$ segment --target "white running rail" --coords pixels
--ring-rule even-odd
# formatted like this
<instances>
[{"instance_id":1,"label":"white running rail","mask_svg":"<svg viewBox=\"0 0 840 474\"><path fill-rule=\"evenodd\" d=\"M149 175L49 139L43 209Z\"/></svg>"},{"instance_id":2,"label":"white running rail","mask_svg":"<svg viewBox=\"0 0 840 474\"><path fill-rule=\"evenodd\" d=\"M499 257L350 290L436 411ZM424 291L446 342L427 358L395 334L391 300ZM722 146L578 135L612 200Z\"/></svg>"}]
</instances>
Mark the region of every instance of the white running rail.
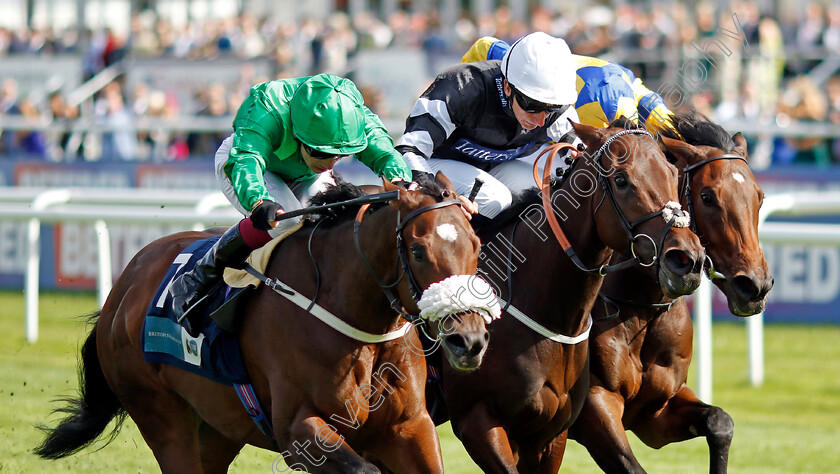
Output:
<instances>
[{"instance_id":1,"label":"white running rail","mask_svg":"<svg viewBox=\"0 0 840 474\"><path fill-rule=\"evenodd\" d=\"M764 244L832 245L840 246L840 224L821 224L782 222L765 222L770 216L793 216L840 215L840 192L797 192L774 195L766 197L759 214L759 239ZM694 317L696 329L697 367L697 393L700 399L707 403L712 404L712 334L711 330L712 310L712 298L711 283L704 278L701 285L694 295ZM748 343L749 378L752 386L760 386L764 381L763 312L746 319Z\"/></svg>"},{"instance_id":2,"label":"white running rail","mask_svg":"<svg viewBox=\"0 0 840 474\"><path fill-rule=\"evenodd\" d=\"M172 190L132 188L69 188L57 189L9 187L0 189L0 219L28 222L27 233L25 281L24 285L26 321L26 340L32 344L38 340L38 321L39 275L41 242L40 229L41 223L87 222L93 224L97 235L98 267L97 290L100 307L104 304L112 284L111 246L108 225L114 223L184 224L186 228L191 224L194 229L216 226L228 226L241 219L241 215L233 208L223 194L218 191Z\"/></svg>"}]
</instances>

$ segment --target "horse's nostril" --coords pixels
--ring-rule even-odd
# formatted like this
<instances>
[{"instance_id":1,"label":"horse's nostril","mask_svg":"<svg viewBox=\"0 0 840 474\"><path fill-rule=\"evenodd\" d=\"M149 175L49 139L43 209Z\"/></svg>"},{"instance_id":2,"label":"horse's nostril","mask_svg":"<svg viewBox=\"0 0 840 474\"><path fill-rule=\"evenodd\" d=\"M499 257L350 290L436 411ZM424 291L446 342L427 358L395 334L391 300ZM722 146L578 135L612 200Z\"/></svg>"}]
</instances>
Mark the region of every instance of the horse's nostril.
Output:
<instances>
[{"instance_id":1,"label":"horse's nostril","mask_svg":"<svg viewBox=\"0 0 840 474\"><path fill-rule=\"evenodd\" d=\"M685 252L680 250L669 250L664 257L664 262L670 271L678 275L685 275L693 271L696 266L693 258Z\"/></svg>"},{"instance_id":2,"label":"horse's nostril","mask_svg":"<svg viewBox=\"0 0 840 474\"><path fill-rule=\"evenodd\" d=\"M466 346L466 342L462 336L458 334L453 334L445 337L444 342L454 351L461 352L465 352L467 348Z\"/></svg>"},{"instance_id":3,"label":"horse's nostril","mask_svg":"<svg viewBox=\"0 0 840 474\"><path fill-rule=\"evenodd\" d=\"M738 275L733 278L733 286L738 293L750 300L754 300L761 299L758 287L753 279L745 275Z\"/></svg>"}]
</instances>

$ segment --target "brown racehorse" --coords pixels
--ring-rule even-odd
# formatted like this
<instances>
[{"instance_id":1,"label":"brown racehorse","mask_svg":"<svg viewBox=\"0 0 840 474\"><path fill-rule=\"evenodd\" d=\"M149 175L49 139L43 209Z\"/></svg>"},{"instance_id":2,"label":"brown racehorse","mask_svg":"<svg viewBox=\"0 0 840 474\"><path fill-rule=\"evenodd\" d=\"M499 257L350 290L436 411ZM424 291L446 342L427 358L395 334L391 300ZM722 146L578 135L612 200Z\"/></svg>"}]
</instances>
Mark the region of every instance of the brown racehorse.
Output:
<instances>
[{"instance_id":1,"label":"brown racehorse","mask_svg":"<svg viewBox=\"0 0 840 474\"><path fill-rule=\"evenodd\" d=\"M262 284L240 308L241 329L239 337L243 359L260 402L272 424L276 445L260 432L242 406L233 388L167 365L145 363L142 353L141 329L147 307L174 257L193 241L210 236L205 232L187 232L161 238L139 251L116 282L83 349L81 397L64 410L71 415L51 432L35 453L48 459L69 455L95 440L114 417L132 416L164 473L224 472L245 443L281 452L290 467L311 472L380 472L358 453L401 472L442 472L443 466L435 427L424 407L425 364L421 354L410 351L408 342L420 346L413 326L405 337L375 344L353 339L322 323ZM367 215L359 226L358 247L381 282L391 284L407 312L419 314L408 280L413 279L422 290L452 275L469 275L475 273L480 244L459 204L450 182L441 175L417 191L400 191L400 198ZM377 336L405 326L354 248L354 220L338 219L334 224L295 233L275 249L265 274L311 297L317 284L307 246L320 264L321 286L318 304L358 330ZM455 331L471 340L486 341L483 316L469 311L459 315L464 324ZM397 234L401 234L405 252L396 251ZM407 258L401 271L398 253ZM397 189L386 182L385 191ZM481 358L477 350L468 357ZM401 220L402 232L395 230Z\"/></svg>"},{"instance_id":2,"label":"brown racehorse","mask_svg":"<svg viewBox=\"0 0 840 474\"><path fill-rule=\"evenodd\" d=\"M617 123L605 130L575 123L574 128L589 151L575 159L563 182L552 186L554 211L580 264L593 270L582 270L553 238L536 194L524 194L516 205L479 232L484 248L481 270L511 304L501 319L490 325L491 343L480 370L468 373L443 368L443 387L454 431L472 458L484 472L499 473L524 472L554 472L560 467L550 453L566 444L564 434L582 407L589 383L587 334L589 314L602 282L601 265L608 262L613 249L627 249L632 244L653 279L658 277L663 290L674 297L693 292L699 283L704 254L699 240L688 228L672 227L674 219L666 219L662 210L677 202L677 170L667 162L654 138L642 130L625 130L626 123ZM531 319L529 324L513 318L516 310ZM512 261L506 272L505 261Z\"/></svg>"},{"instance_id":3,"label":"brown racehorse","mask_svg":"<svg viewBox=\"0 0 840 474\"><path fill-rule=\"evenodd\" d=\"M607 276L601 292L611 303L596 305L593 312L595 321L590 342L591 386L581 415L570 430L570 436L584 445L601 468L608 472L645 472L631 450L624 430L632 430L648 446L658 448L672 442L705 436L710 449L710 473L726 472L729 448L733 434L733 421L721 408L702 403L686 384L688 368L691 360L693 328L686 302L682 299L675 301L662 293L655 281L634 269ZM712 279L727 296L731 314L744 317L762 311L773 280L758 241L757 224L763 194L746 162L746 143L740 133L731 138L724 129L702 116L679 114L673 118L673 125L687 143L663 138L666 153L681 172L683 205L688 207L696 230L713 264Z\"/></svg>"}]
</instances>

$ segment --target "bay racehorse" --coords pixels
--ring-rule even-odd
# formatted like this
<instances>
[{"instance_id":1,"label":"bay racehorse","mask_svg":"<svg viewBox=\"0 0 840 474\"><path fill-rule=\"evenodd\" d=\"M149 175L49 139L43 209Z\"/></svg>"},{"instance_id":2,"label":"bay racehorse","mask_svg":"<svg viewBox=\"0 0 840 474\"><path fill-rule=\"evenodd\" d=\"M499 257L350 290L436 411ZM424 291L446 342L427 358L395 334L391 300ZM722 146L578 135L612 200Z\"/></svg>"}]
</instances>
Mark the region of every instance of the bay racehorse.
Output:
<instances>
[{"instance_id":1,"label":"bay racehorse","mask_svg":"<svg viewBox=\"0 0 840 474\"><path fill-rule=\"evenodd\" d=\"M486 473L557 472L560 460L550 455L565 446L564 434L582 407L589 384L588 347L586 340L590 325L590 313L605 273L627 265L645 265L650 277L657 279L665 292L674 297L693 292L699 283L704 254L698 239L687 227L682 211L677 205L677 170L668 163L653 137L641 129L626 130L627 121L620 121L605 129L575 124L574 128L589 151L575 159L561 182L552 185L544 175L543 190L551 192L549 213L544 212L538 192L525 193L512 207L478 232L483 245L480 270L502 296L503 317L489 326L491 341L481 369L467 373L443 367L443 389L454 431L476 464ZM631 247L636 257L615 267L606 267L613 249L625 250ZM563 245L553 238L548 219L552 215L562 221Z\"/></svg>"},{"instance_id":2,"label":"bay racehorse","mask_svg":"<svg viewBox=\"0 0 840 474\"><path fill-rule=\"evenodd\" d=\"M164 473L224 472L245 443L281 452L290 468L313 472L380 472L368 458L399 472L442 472L443 465L436 431L424 405L425 364L421 353L409 348L419 346L414 326L404 322L392 308L379 284L391 288L408 314L419 314L416 292L436 283L475 274L480 245L448 180L440 174L418 191L400 190L398 200L354 220L345 218L303 228L275 248L264 274L310 297L320 291L317 304L353 327L341 333L261 284L241 306L239 339L242 357L257 397L273 427L273 440L262 433L243 408L233 388L171 366L144 362L141 338L144 316L159 283L176 256L191 242L211 236L206 232L184 232L159 239L141 250L118 278L82 350L82 395L63 410L70 415L51 431L35 453L46 458L59 458L77 451L97 438L113 418L123 419L126 413L134 420ZM463 310L459 316L463 324L453 331L468 340L486 344L485 311ZM480 358L481 347L460 358ZM385 182L384 191L394 191L397 187ZM456 353L466 344L455 342Z\"/></svg>"},{"instance_id":3,"label":"bay racehorse","mask_svg":"<svg viewBox=\"0 0 840 474\"><path fill-rule=\"evenodd\" d=\"M733 434L732 418L720 408L703 403L685 383L691 358L693 330L691 317L684 298L676 301L663 293L655 281L635 268L607 276L601 290L604 304L596 304L592 314L595 320L590 341L590 360L591 383L584 408L570 431L570 437L583 444L605 472L645 472L629 446L624 430L631 430L648 446L659 448L669 443L704 436L710 449L710 473L726 472L729 449ZM773 280L758 241L757 224L763 194L747 164L746 142L740 133L732 137L722 128L698 114L676 114L673 119L674 128L687 143L662 137L666 154L681 172L681 202L690 212L693 228L699 237L711 262L709 274L713 281L726 295L731 313L737 316L748 316L762 311ZM676 134L667 131L662 133L676 139Z\"/></svg>"}]
</instances>

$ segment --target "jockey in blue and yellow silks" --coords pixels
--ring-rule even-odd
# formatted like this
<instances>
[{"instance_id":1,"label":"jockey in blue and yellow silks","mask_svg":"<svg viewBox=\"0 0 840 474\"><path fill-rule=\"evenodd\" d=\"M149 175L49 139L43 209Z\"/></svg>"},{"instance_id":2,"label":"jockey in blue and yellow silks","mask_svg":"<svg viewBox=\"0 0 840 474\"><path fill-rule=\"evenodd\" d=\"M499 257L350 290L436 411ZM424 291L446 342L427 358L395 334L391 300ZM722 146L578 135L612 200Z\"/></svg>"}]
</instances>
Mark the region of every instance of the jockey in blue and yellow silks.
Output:
<instances>
[{"instance_id":1,"label":"jockey in blue and yellow silks","mask_svg":"<svg viewBox=\"0 0 840 474\"><path fill-rule=\"evenodd\" d=\"M636 78L632 71L616 63L586 56L572 55L577 63L577 80L576 85L578 96L575 106L581 123L602 128L623 115L634 122L640 122L651 132L665 128L671 113L661 96L644 86L639 78ZM510 47L506 42L489 36L478 39L461 59L463 63L491 60L500 60Z\"/></svg>"}]
</instances>

